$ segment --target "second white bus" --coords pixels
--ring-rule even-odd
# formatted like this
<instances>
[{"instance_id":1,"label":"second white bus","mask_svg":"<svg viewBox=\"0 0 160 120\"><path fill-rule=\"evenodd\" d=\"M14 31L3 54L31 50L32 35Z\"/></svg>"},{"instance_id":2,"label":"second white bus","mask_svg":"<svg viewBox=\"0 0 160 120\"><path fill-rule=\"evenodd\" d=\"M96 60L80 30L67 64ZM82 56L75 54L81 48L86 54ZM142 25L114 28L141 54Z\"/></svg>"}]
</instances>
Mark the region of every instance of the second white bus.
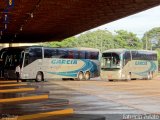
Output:
<instances>
[{"instance_id":1,"label":"second white bus","mask_svg":"<svg viewBox=\"0 0 160 120\"><path fill-rule=\"evenodd\" d=\"M112 80L116 79L118 80L122 80L127 79L125 80L138 79L145 79L143 78L152 79L158 72L158 65L157 54L155 51L143 50L137 50L119 49L110 49L112 50L107 50L102 53L101 72L101 77L105 79Z\"/></svg>"}]
</instances>

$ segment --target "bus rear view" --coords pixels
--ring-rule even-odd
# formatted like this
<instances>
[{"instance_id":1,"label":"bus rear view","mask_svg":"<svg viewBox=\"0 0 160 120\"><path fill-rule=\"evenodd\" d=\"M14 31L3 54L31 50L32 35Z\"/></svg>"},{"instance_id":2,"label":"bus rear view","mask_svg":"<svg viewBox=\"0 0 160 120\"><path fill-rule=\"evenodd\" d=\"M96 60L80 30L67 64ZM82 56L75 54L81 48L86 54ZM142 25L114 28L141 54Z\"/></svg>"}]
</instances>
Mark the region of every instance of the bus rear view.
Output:
<instances>
[{"instance_id":1,"label":"bus rear view","mask_svg":"<svg viewBox=\"0 0 160 120\"><path fill-rule=\"evenodd\" d=\"M110 80L123 80L140 79L152 79L158 72L158 65L157 54L155 51L143 50L137 50L119 49L114 49L110 50L107 50L102 53L102 57L101 72L101 78L107 79Z\"/></svg>"}]
</instances>

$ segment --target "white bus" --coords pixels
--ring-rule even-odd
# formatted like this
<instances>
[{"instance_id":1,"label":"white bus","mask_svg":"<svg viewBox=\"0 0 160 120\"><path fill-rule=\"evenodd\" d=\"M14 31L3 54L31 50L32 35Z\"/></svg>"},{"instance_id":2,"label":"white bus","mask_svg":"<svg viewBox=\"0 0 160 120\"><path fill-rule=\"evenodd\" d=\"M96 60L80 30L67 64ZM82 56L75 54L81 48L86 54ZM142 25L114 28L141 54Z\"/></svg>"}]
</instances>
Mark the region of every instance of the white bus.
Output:
<instances>
[{"instance_id":1,"label":"white bus","mask_svg":"<svg viewBox=\"0 0 160 120\"><path fill-rule=\"evenodd\" d=\"M68 78L72 78L80 80L84 80L82 79L88 80L92 78L100 76L100 60L99 56L100 54L99 50L95 49L87 48L54 48L33 46L31 47L13 47L5 48L0 51L1 63L1 75L10 79L15 79L15 75L14 71L17 64L21 64L21 73L20 77L22 80L29 79L34 79L37 81L43 81L44 79L61 78L65 79Z\"/></svg>"},{"instance_id":2,"label":"white bus","mask_svg":"<svg viewBox=\"0 0 160 120\"><path fill-rule=\"evenodd\" d=\"M158 65L157 54L155 51L143 50L137 50L119 49L110 49L112 50L107 50L102 53L101 72L101 78L103 79L113 80L115 79L120 80L127 79L125 80L138 79L145 79L143 78L152 79L158 72Z\"/></svg>"}]
</instances>

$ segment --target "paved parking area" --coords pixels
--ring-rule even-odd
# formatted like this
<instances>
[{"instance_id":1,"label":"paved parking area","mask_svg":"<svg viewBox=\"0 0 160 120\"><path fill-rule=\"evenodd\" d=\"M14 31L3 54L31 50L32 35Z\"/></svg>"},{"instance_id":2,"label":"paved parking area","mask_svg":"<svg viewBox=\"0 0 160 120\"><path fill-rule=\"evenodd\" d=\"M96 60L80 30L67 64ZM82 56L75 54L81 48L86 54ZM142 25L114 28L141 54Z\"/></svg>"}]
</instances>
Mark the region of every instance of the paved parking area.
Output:
<instances>
[{"instance_id":1,"label":"paved parking area","mask_svg":"<svg viewBox=\"0 0 160 120\"><path fill-rule=\"evenodd\" d=\"M113 114L117 115L121 114L121 116L127 114L160 114L160 82L159 78L154 80L133 80L128 82L124 81L114 82L102 81L98 80L92 81L48 81L51 82L53 86L48 87L46 86L47 89L53 89L50 91L52 96L56 96L60 98L66 98L70 101L72 108L74 108L75 112L79 114L98 114L108 116L108 114Z\"/></svg>"},{"instance_id":2,"label":"paved parking area","mask_svg":"<svg viewBox=\"0 0 160 120\"><path fill-rule=\"evenodd\" d=\"M107 120L120 120L125 119L124 116L130 114L150 114L155 115L160 114L160 81L158 78L154 80L134 80L127 82L126 81L112 82L98 80L84 81L75 81L49 80L46 82L41 82L35 83L37 82L13 83L0 83L0 99L1 105L0 109L1 115L7 108L8 111L11 110L6 104L2 104L3 102L2 97L3 99L5 94L5 98L9 94L9 98L26 96L33 96L38 95L42 96L43 101L38 99L38 103L30 103L35 99L28 100L26 105L26 101L19 103L10 104L12 107L12 110L17 109L21 111L26 115L30 114L30 112L38 114L40 112L44 111L45 107L48 113L50 111L65 110L69 108L74 109L74 114L68 116L54 117L55 120L68 119L72 120L77 119L87 119L85 120L94 119L104 119L103 116L105 116ZM35 112L34 110L28 111L22 109L33 105L35 109L40 109ZM53 119L53 116L46 116L46 120ZM52 102L56 100L58 102ZM47 108L46 106L51 106ZM48 96L47 98L46 93ZM94 117L92 116L97 115Z\"/></svg>"}]
</instances>

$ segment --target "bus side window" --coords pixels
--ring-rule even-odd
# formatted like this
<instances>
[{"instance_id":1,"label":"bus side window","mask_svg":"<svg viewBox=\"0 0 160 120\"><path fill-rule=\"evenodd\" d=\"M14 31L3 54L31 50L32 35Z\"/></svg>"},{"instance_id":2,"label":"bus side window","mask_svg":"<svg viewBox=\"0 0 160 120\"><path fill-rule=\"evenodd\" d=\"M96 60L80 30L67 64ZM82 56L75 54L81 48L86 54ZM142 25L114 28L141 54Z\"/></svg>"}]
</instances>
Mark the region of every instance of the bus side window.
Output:
<instances>
[{"instance_id":1,"label":"bus side window","mask_svg":"<svg viewBox=\"0 0 160 120\"><path fill-rule=\"evenodd\" d=\"M74 49L73 54L74 59L79 59L79 51L75 50Z\"/></svg>"},{"instance_id":2,"label":"bus side window","mask_svg":"<svg viewBox=\"0 0 160 120\"><path fill-rule=\"evenodd\" d=\"M24 67L28 65L29 63L29 54L27 53L25 53L25 58L24 63Z\"/></svg>"},{"instance_id":3,"label":"bus side window","mask_svg":"<svg viewBox=\"0 0 160 120\"><path fill-rule=\"evenodd\" d=\"M85 59L85 51L79 51L79 59Z\"/></svg>"},{"instance_id":4,"label":"bus side window","mask_svg":"<svg viewBox=\"0 0 160 120\"><path fill-rule=\"evenodd\" d=\"M57 55L57 50L56 49L48 48L44 48L44 58L55 58Z\"/></svg>"},{"instance_id":5,"label":"bus side window","mask_svg":"<svg viewBox=\"0 0 160 120\"><path fill-rule=\"evenodd\" d=\"M37 58L32 55L34 54L29 53L25 53L25 56L24 67L36 60Z\"/></svg>"},{"instance_id":6,"label":"bus side window","mask_svg":"<svg viewBox=\"0 0 160 120\"><path fill-rule=\"evenodd\" d=\"M131 59L131 56L130 51L126 51L124 55L123 56L123 66L127 64Z\"/></svg>"},{"instance_id":7,"label":"bus side window","mask_svg":"<svg viewBox=\"0 0 160 120\"><path fill-rule=\"evenodd\" d=\"M91 59L97 60L98 58L99 60L98 55L99 55L98 52L91 52Z\"/></svg>"},{"instance_id":8,"label":"bus side window","mask_svg":"<svg viewBox=\"0 0 160 120\"><path fill-rule=\"evenodd\" d=\"M74 54L73 56L73 51L68 51L68 57L69 59L73 59L74 57L73 58Z\"/></svg>"},{"instance_id":9,"label":"bus side window","mask_svg":"<svg viewBox=\"0 0 160 120\"><path fill-rule=\"evenodd\" d=\"M68 50L64 50L63 53L62 59L63 58L68 58Z\"/></svg>"},{"instance_id":10,"label":"bus side window","mask_svg":"<svg viewBox=\"0 0 160 120\"><path fill-rule=\"evenodd\" d=\"M131 51L132 55L132 59L134 60L138 60L138 52L136 51ZM143 57L142 55L141 57Z\"/></svg>"},{"instance_id":11,"label":"bus side window","mask_svg":"<svg viewBox=\"0 0 160 120\"><path fill-rule=\"evenodd\" d=\"M90 52L86 51L85 57L86 59L90 59L91 57L91 56Z\"/></svg>"},{"instance_id":12,"label":"bus side window","mask_svg":"<svg viewBox=\"0 0 160 120\"><path fill-rule=\"evenodd\" d=\"M20 62L21 68L22 66L24 55L24 50L22 53L21 51Z\"/></svg>"},{"instance_id":13,"label":"bus side window","mask_svg":"<svg viewBox=\"0 0 160 120\"><path fill-rule=\"evenodd\" d=\"M29 59L30 57L29 61L30 63L38 59L42 59L42 48L31 48L29 51L29 57L30 55Z\"/></svg>"},{"instance_id":14,"label":"bus side window","mask_svg":"<svg viewBox=\"0 0 160 120\"><path fill-rule=\"evenodd\" d=\"M52 55L52 51L51 53L50 49L48 49L44 48L44 58L50 58Z\"/></svg>"},{"instance_id":15,"label":"bus side window","mask_svg":"<svg viewBox=\"0 0 160 120\"><path fill-rule=\"evenodd\" d=\"M56 54L58 58L68 58L68 51L63 49L57 49L57 54Z\"/></svg>"}]
</instances>

